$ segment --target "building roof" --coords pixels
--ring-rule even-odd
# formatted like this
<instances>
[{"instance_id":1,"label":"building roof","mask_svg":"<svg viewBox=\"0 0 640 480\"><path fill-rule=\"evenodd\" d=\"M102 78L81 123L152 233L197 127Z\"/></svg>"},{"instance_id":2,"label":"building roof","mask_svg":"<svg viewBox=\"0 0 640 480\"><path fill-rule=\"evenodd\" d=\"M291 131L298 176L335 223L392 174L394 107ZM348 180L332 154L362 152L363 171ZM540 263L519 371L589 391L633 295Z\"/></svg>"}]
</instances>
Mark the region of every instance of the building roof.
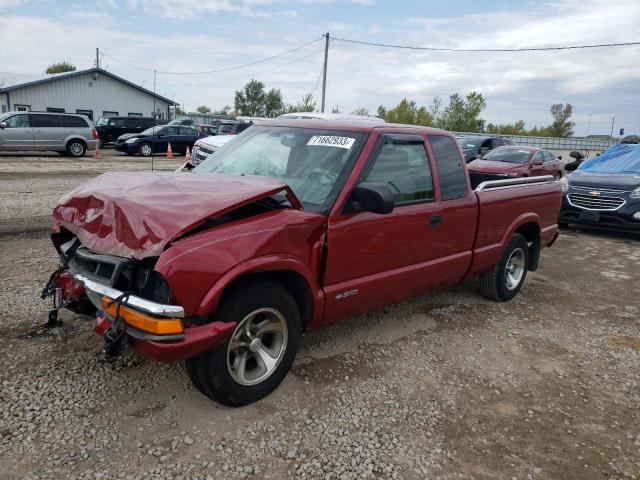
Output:
<instances>
[{"instance_id":1,"label":"building roof","mask_svg":"<svg viewBox=\"0 0 640 480\"><path fill-rule=\"evenodd\" d=\"M96 67L89 69L76 71L60 74L37 80L5 87L0 89L0 93L2 93L42 84L74 77L86 74L99 73L107 76L115 80L125 84L140 91L172 105L178 105L178 103L133 83L106 70Z\"/></svg>"}]
</instances>

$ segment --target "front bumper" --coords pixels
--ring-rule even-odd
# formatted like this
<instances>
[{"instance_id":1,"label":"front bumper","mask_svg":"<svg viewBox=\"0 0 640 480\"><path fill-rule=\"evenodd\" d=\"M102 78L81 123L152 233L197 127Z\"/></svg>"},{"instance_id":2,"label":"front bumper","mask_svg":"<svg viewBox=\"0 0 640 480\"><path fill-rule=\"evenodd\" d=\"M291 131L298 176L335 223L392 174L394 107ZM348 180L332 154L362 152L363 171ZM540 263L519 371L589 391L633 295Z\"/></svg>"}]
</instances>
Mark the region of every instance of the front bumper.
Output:
<instances>
[{"instance_id":1,"label":"front bumper","mask_svg":"<svg viewBox=\"0 0 640 480\"><path fill-rule=\"evenodd\" d=\"M121 143L117 143L114 145L114 149L125 153L136 153L138 150L138 142L129 143L123 142Z\"/></svg>"},{"instance_id":2,"label":"front bumper","mask_svg":"<svg viewBox=\"0 0 640 480\"><path fill-rule=\"evenodd\" d=\"M625 204L616 210L597 210L593 211L574 206L567 200L567 195L563 195L563 200L559 218L560 223L572 224L585 226L593 228L611 230L613 231L640 232L640 220L634 219L633 215L640 210L640 200L635 200L624 197L626 202Z\"/></svg>"},{"instance_id":3,"label":"front bumper","mask_svg":"<svg viewBox=\"0 0 640 480\"><path fill-rule=\"evenodd\" d=\"M169 334L159 335L147 332L129 324L125 317L118 327L123 329L128 343L134 350L144 357L163 362L172 362L181 361L197 355L217 346L227 340L231 335L236 326L236 322L214 322L197 326L186 326L181 334ZM94 331L102 336L112 325L115 319L100 309L102 298L107 297L113 299L121 297L123 292L104 284L96 282L81 274L76 274L75 279L84 285L87 295L95 306L99 309L94 327ZM184 311L181 306L161 304L137 296L131 295L122 300L121 305L140 312L154 316L162 323L162 318L184 318Z\"/></svg>"},{"instance_id":4,"label":"front bumper","mask_svg":"<svg viewBox=\"0 0 640 480\"><path fill-rule=\"evenodd\" d=\"M128 343L140 356L161 362L174 362L186 360L218 346L229 338L235 329L236 323L214 322L205 325L186 328L184 334L179 338L168 339L161 336L152 335L129 326L124 327ZM112 324L111 320L103 314L98 314L93 330L102 337L105 332Z\"/></svg>"}]
</instances>

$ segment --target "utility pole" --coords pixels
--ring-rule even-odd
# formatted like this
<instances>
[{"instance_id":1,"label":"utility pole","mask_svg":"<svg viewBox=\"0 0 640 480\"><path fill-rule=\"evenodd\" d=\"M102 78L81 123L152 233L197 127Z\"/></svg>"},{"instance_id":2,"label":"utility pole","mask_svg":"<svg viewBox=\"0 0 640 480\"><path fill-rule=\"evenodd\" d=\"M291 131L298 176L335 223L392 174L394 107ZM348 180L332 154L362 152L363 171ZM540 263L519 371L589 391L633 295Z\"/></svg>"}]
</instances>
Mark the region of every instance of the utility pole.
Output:
<instances>
[{"instance_id":1,"label":"utility pole","mask_svg":"<svg viewBox=\"0 0 640 480\"><path fill-rule=\"evenodd\" d=\"M100 68L100 64L99 49L100 48L96 47L96 61L95 59L96 68Z\"/></svg>"},{"instance_id":2,"label":"utility pole","mask_svg":"<svg viewBox=\"0 0 640 480\"><path fill-rule=\"evenodd\" d=\"M613 116L612 119L611 130L610 137L613 138L613 132L614 128L615 116Z\"/></svg>"},{"instance_id":3,"label":"utility pole","mask_svg":"<svg viewBox=\"0 0 640 480\"><path fill-rule=\"evenodd\" d=\"M329 38L329 34L328 31L325 35L325 50L324 55L323 78L322 88L321 107L321 113L324 113L325 109L326 84L328 60Z\"/></svg>"}]
</instances>

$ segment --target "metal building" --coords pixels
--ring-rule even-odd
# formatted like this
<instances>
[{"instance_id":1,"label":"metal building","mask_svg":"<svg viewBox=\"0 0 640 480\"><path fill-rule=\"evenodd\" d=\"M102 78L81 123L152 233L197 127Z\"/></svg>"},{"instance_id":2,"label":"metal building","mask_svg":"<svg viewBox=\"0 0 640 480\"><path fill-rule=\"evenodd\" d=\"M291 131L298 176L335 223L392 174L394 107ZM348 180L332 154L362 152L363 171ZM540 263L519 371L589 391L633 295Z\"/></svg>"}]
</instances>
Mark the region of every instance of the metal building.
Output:
<instances>
[{"instance_id":1,"label":"metal building","mask_svg":"<svg viewBox=\"0 0 640 480\"><path fill-rule=\"evenodd\" d=\"M15 111L41 111L75 113L82 114L95 121L100 117L123 116L154 116L159 119L169 119L170 107L178 104L174 101L152 92L101 68L92 68L87 70L76 71L52 76L42 79L0 88L0 112Z\"/></svg>"}]
</instances>

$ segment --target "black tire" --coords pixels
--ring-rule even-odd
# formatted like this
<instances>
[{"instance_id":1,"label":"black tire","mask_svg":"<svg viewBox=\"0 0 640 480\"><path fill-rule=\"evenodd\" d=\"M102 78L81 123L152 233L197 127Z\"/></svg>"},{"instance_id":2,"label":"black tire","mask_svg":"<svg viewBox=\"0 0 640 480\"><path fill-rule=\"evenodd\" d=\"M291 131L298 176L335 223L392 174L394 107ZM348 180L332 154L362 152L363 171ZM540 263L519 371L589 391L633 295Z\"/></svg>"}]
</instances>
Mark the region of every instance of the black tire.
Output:
<instances>
[{"instance_id":1,"label":"black tire","mask_svg":"<svg viewBox=\"0 0 640 480\"><path fill-rule=\"evenodd\" d=\"M84 156L86 152L87 148L86 144L82 141L77 139L73 139L68 142L66 146L66 150L67 154L71 156L76 158Z\"/></svg>"},{"instance_id":2,"label":"black tire","mask_svg":"<svg viewBox=\"0 0 640 480\"><path fill-rule=\"evenodd\" d=\"M138 149L138 153L142 156L147 157L151 156L153 152L153 148L150 142L144 142L139 145Z\"/></svg>"},{"instance_id":3,"label":"black tire","mask_svg":"<svg viewBox=\"0 0 640 480\"><path fill-rule=\"evenodd\" d=\"M525 280L526 276L529 258L529 252L528 245L525 239L521 234L513 234L504 251L501 260L490 270L480 277L480 290L482 295L489 299L497 301L507 301L515 297L520 290ZM509 280L513 278L507 276L507 267L513 257L517 251L521 252L523 265L523 269L519 280L515 286L509 286ZM520 253L517 253L519 260Z\"/></svg>"},{"instance_id":4,"label":"black tire","mask_svg":"<svg viewBox=\"0 0 640 480\"><path fill-rule=\"evenodd\" d=\"M274 369L264 380L252 385L244 385L235 380L231 372L232 366L227 363L233 350L229 350L231 338L216 348L187 360L186 366L189 376L197 389L210 398L226 406L237 407L255 402L265 397L278 387L289 371L296 355L301 331L300 313L295 300L287 290L279 284L262 280L248 281L236 290L225 300L215 315L215 320L224 322L241 321L257 310L262 309L270 309L280 313L286 323L286 341L282 340L281 353Z\"/></svg>"}]
</instances>

